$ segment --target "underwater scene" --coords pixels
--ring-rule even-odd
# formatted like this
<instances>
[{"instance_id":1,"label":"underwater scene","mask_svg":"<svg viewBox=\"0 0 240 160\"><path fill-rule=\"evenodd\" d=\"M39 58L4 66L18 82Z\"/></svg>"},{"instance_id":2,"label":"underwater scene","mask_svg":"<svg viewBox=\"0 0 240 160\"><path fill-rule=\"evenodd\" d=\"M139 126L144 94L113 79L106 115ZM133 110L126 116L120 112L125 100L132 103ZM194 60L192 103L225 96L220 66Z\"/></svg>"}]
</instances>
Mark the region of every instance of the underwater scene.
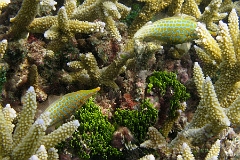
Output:
<instances>
[{"instance_id":1,"label":"underwater scene","mask_svg":"<svg viewBox=\"0 0 240 160\"><path fill-rule=\"evenodd\" d=\"M240 7L240 1L232 0L55 0L0 0L0 160L196 160L240 160L240 29L239 25Z\"/></svg>"}]
</instances>

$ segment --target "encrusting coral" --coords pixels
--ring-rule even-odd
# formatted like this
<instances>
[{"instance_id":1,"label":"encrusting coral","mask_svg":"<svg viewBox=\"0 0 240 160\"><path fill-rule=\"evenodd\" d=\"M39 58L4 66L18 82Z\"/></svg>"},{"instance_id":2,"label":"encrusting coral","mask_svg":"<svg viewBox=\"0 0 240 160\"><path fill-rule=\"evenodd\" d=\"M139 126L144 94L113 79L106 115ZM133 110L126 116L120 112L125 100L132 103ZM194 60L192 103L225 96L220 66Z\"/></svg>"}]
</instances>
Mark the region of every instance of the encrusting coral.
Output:
<instances>
[{"instance_id":1,"label":"encrusting coral","mask_svg":"<svg viewBox=\"0 0 240 160\"><path fill-rule=\"evenodd\" d=\"M12 123L16 115L15 109L14 111L9 104L5 107L0 110L1 117L0 126L1 130L0 131L0 138L1 142L0 151L0 158L9 159L9 160L14 159L24 160L30 158L32 155L37 154L31 158L40 156L39 157L43 156L40 152L45 151L45 157L52 159L57 159L56 150L52 148L58 143L67 138L71 136L74 131L78 128L80 124L79 124L78 120L74 120L64 124L57 129L51 133L45 136L45 131L51 123L51 119L50 118L52 113L46 112L40 115L38 119L34 123L34 118L37 107L36 98L36 94L33 87L30 87L27 92L24 98L24 105L19 117L18 122L14 130L15 125ZM46 150L50 153L47 155ZM11 134L13 131L13 135Z\"/></svg>"}]
</instances>

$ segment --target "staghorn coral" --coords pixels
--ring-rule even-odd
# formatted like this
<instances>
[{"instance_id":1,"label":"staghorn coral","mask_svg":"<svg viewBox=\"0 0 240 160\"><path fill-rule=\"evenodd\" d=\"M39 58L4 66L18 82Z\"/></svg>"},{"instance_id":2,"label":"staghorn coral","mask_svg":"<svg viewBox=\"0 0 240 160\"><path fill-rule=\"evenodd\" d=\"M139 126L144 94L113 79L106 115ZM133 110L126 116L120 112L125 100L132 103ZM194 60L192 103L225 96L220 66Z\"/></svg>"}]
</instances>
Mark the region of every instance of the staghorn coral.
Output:
<instances>
[{"instance_id":1,"label":"staghorn coral","mask_svg":"<svg viewBox=\"0 0 240 160\"><path fill-rule=\"evenodd\" d=\"M194 155L191 150L191 148L187 142L187 139L183 138L180 139L182 140L176 143L175 140L174 140L169 143L168 144L166 140L157 129L153 127L149 127L148 133L149 137L150 138L141 144L140 143L140 147L147 148L152 148L156 150L162 150L159 152L163 152L169 159L169 156L173 156L172 158L176 158L178 160L184 159L189 160L193 160L195 159ZM213 145L210 148L206 156L205 155L205 160L216 159L217 159L220 153L221 143L221 142L218 138ZM176 154L175 157L170 154Z\"/></svg>"},{"instance_id":2,"label":"staghorn coral","mask_svg":"<svg viewBox=\"0 0 240 160\"><path fill-rule=\"evenodd\" d=\"M26 37L27 35L27 27L33 20L37 14L38 7L40 0L24 0L20 9L15 17L10 19L10 21L12 24L12 25L8 34L10 37L14 37L18 39L18 38L22 37Z\"/></svg>"},{"instance_id":3,"label":"staghorn coral","mask_svg":"<svg viewBox=\"0 0 240 160\"><path fill-rule=\"evenodd\" d=\"M7 45L8 43L6 39L5 39L1 41L0 44L0 56L2 59L4 55L7 48Z\"/></svg>"},{"instance_id":4,"label":"staghorn coral","mask_svg":"<svg viewBox=\"0 0 240 160\"><path fill-rule=\"evenodd\" d=\"M196 143L197 144L203 142L201 141L205 141L214 135L217 135L229 126L235 124L235 123L236 122L232 121L232 116L228 116L228 111L223 109L220 104L212 83L210 78L209 77L205 78L204 79L202 71L198 63L195 63L194 68L194 77L195 83L196 85L201 98L199 104L192 120L187 126L185 130L183 133L189 140L193 140L194 138L194 143ZM199 87L202 86L201 88Z\"/></svg>"},{"instance_id":5,"label":"staghorn coral","mask_svg":"<svg viewBox=\"0 0 240 160\"><path fill-rule=\"evenodd\" d=\"M238 75L239 69L238 71L239 65L239 51L238 47L239 41L239 27L238 18L235 10L233 9L228 18L229 22L227 27L227 24L220 21L219 24L220 31L218 36L216 37L217 41L212 38L210 34L206 34L206 29L200 22L196 30L199 38L196 42L204 48L206 54L197 51L198 54L203 57L208 57L210 63L205 62L210 66L214 66L210 68L204 68L210 73L214 72L219 71L218 79L214 85L217 96L220 103L222 107L226 108L230 105L229 101L227 106L224 105L228 98L228 94L235 97L232 100L232 102L237 98L238 90L234 88L239 80L240 80ZM235 89L235 93L231 92Z\"/></svg>"},{"instance_id":6,"label":"staghorn coral","mask_svg":"<svg viewBox=\"0 0 240 160\"><path fill-rule=\"evenodd\" d=\"M238 5L230 5L226 3L222 3L222 1L220 0L213 0L206 3L207 5L203 13L201 13L199 4L200 2L193 0L188 0L184 1L184 2L180 0L176 1L166 0L168 1L156 0L152 0L144 1L146 0L140 1L141 2L145 2L145 4L139 14L137 18L135 18L131 26L130 25L129 37L133 37L136 32L143 26L150 22L151 21L154 15L159 12L168 7L168 11L167 15L174 16L178 16L182 14L187 14L187 15L195 17L197 20L202 22L206 24L208 29L213 31L217 31L217 27L215 23L216 22L226 17L227 15L226 10L229 11L229 8L232 8Z\"/></svg>"},{"instance_id":7,"label":"staghorn coral","mask_svg":"<svg viewBox=\"0 0 240 160\"><path fill-rule=\"evenodd\" d=\"M46 128L50 125L51 121L50 116L51 118L51 113L47 112L41 114L39 118L34 122L34 118L37 106L36 101L36 94L33 87L30 87L27 91L24 100L24 105L19 117L18 124L17 122L16 127L14 130L15 124L11 124L16 116L16 113L14 109L13 110L9 104L4 108L1 107L0 113L1 115L0 127L1 129L0 134L1 136L0 157L4 159L15 160L15 159L24 160L30 158L32 155L37 154L31 158L44 156L40 152L45 151L45 157L47 156L46 150L48 150L49 158L57 159L56 150L52 148L58 143L63 140L71 136L74 131L79 127L79 121L75 120L64 124L50 134L45 135ZM13 131L13 135L11 134Z\"/></svg>"},{"instance_id":8,"label":"staghorn coral","mask_svg":"<svg viewBox=\"0 0 240 160\"><path fill-rule=\"evenodd\" d=\"M58 3L53 0L41 0L38 11L38 15L42 15L46 14L46 15L50 14L53 9L55 12L56 8L55 5L58 5L56 4Z\"/></svg>"},{"instance_id":9,"label":"staghorn coral","mask_svg":"<svg viewBox=\"0 0 240 160\"><path fill-rule=\"evenodd\" d=\"M135 32L136 32L144 25L152 19L152 18L156 13L161 11L167 7L172 1L172 0L139 0L139 2L145 2L145 4L141 10L138 15L134 20L129 28L129 35L128 35L131 39L134 36Z\"/></svg>"},{"instance_id":10,"label":"staghorn coral","mask_svg":"<svg viewBox=\"0 0 240 160\"><path fill-rule=\"evenodd\" d=\"M33 66L29 67L29 72L28 77L29 85L34 87L35 88L36 96L38 97L36 97L39 102L42 102L46 100L47 99L47 95L39 86L39 81L38 83L39 77L37 69L37 66L35 65L31 65Z\"/></svg>"},{"instance_id":11,"label":"staghorn coral","mask_svg":"<svg viewBox=\"0 0 240 160\"><path fill-rule=\"evenodd\" d=\"M67 80L70 80L70 82L79 82L84 85L90 86L94 86L99 85L109 86L115 89L119 88L117 84L114 81L117 76L122 72L126 64L127 60L128 60L134 57L134 54L130 53L124 53L119 55L117 59L116 59L109 65L101 69L99 69L97 62L95 58L92 53L88 52L90 53L80 55L80 61L78 61L68 62L67 65L71 68L75 70L75 72L68 74L68 76Z\"/></svg>"},{"instance_id":12,"label":"staghorn coral","mask_svg":"<svg viewBox=\"0 0 240 160\"><path fill-rule=\"evenodd\" d=\"M155 158L152 154L148 154L150 155L147 155L139 159L140 160L155 160Z\"/></svg>"},{"instance_id":13,"label":"staghorn coral","mask_svg":"<svg viewBox=\"0 0 240 160\"><path fill-rule=\"evenodd\" d=\"M199 145L204 142L208 141L212 137L224 139L228 134L224 134L223 138L220 135L225 131L223 130L228 130L228 126L233 125L238 125L240 120L239 115L239 108L238 101L239 98L234 101L228 108L224 109L220 104L218 100L212 83L209 77L205 78L199 65L195 62L194 69L194 78L198 91L200 95L201 99L192 119L186 127L180 132L178 134L170 143L166 143L164 138L161 133L160 133L155 129L149 127L149 137L150 139L146 141L139 146L148 148L159 149L161 153L165 154L165 156L174 156L174 154L169 154L172 152L176 152L175 154L181 150L181 145L179 144L185 143L195 145ZM219 147L220 141L218 140L215 146L214 144L206 157L206 159L210 157L217 156L219 153ZM185 153L190 156L190 151L189 153Z\"/></svg>"},{"instance_id":14,"label":"staghorn coral","mask_svg":"<svg viewBox=\"0 0 240 160\"><path fill-rule=\"evenodd\" d=\"M0 3L0 10L5 7L10 3L10 0L1 0ZM1 12L0 11L0 13L1 13Z\"/></svg>"},{"instance_id":15,"label":"staghorn coral","mask_svg":"<svg viewBox=\"0 0 240 160\"><path fill-rule=\"evenodd\" d=\"M218 139L212 146L207 155L205 158L205 160L208 160L217 159L219 155L220 149L220 140ZM183 143L182 148L182 158L184 158L186 160L193 160L195 159L193 153L192 155L191 148L186 144L188 143ZM179 160L179 155L178 158Z\"/></svg>"},{"instance_id":16,"label":"staghorn coral","mask_svg":"<svg viewBox=\"0 0 240 160\"><path fill-rule=\"evenodd\" d=\"M93 22L81 21L74 19L73 20L69 18L69 13L70 8L68 8L68 3L66 3L66 9L65 6L61 7L58 12L58 15L54 17L52 16L48 16L34 19L34 21L28 26L28 30L31 32L44 32L44 37L48 39L53 40L48 47L50 50L57 51L62 47L64 46L64 43L68 42L68 40L72 38L75 34L79 33L83 33L102 32L105 26L105 23L101 22ZM60 41L60 46L59 44Z\"/></svg>"},{"instance_id":17,"label":"staghorn coral","mask_svg":"<svg viewBox=\"0 0 240 160\"><path fill-rule=\"evenodd\" d=\"M173 3L169 6L169 10L173 10L170 12L176 12L181 14L176 14L172 17L164 18L153 23L150 21L146 22L140 26L138 28L134 34L133 38L138 39L151 38L159 40L164 43L178 44L191 41L198 38L197 37L195 30L199 21L205 24L209 30L215 32L209 32L215 36L218 29L217 25L214 23L226 17L228 13L220 13L219 8L222 3L222 0L212 0L205 9L203 13L201 13L199 8L195 0L187 0L182 5L182 1L172 2L168 1L164 3ZM148 2L153 4L155 3L150 1ZM183 13L187 15L180 15ZM171 9L175 7L175 10ZM138 23L139 26L142 23Z\"/></svg>"},{"instance_id":18,"label":"staghorn coral","mask_svg":"<svg viewBox=\"0 0 240 160\"><path fill-rule=\"evenodd\" d=\"M126 17L126 15L130 12L131 8L129 8L124 5L120 3L119 4L117 0L85 0L83 4L78 6L76 9L76 10L72 16L73 19L77 19L82 21L86 20L90 20L90 21L94 20L99 19L106 23L106 27L110 32L110 33L116 40L121 41L121 36L117 28L114 20L115 20Z\"/></svg>"},{"instance_id":19,"label":"staghorn coral","mask_svg":"<svg viewBox=\"0 0 240 160\"><path fill-rule=\"evenodd\" d=\"M25 87L23 84L27 81L36 87L42 88L47 94L68 92L80 88L87 88L101 86L106 86L101 94L104 102L111 102L111 111L114 107L123 106L122 97L130 94L131 104L135 110L145 95L146 77L151 75L152 71L156 69L168 68L170 70L178 65L185 65L186 61L176 56L174 58L179 59L176 64L170 59L168 54L175 54L176 49L168 47L173 41L177 43L185 42L186 39L190 41L199 37L202 42L196 41L200 46L195 46L204 67L205 76L214 76L212 84L210 78L205 78L201 71L200 76L194 75L194 79L198 79L202 82L196 83L201 101L193 119L187 127L182 126L178 127L181 122L181 118L190 117L187 112L191 112L193 108L187 108L186 112L177 114L181 115L175 119L179 123L165 123L170 124L168 130L173 130L166 138L170 145L166 148L159 144L160 148L157 148L161 155L165 155L172 158L181 157L180 154L183 142L187 144L193 150L192 154L198 158L195 151L199 148L202 149L202 143L207 143L207 146L218 138L217 134L228 127L227 118L236 129L238 129L239 116L239 82L234 82L226 96L222 95L221 103L217 102L220 100L218 94L214 93L214 85L219 82L219 77L225 75L225 68L230 66L229 71L234 68L234 73L237 67L231 64L229 66L224 63L225 59L230 59L232 64L234 58L223 56L222 52L234 52L238 58L238 25L236 22L236 16L229 15L229 30L232 30L230 39L221 32L225 32L223 28L214 24L225 16L225 11L229 12L233 5L228 1L207 1L193 0L162 1L148 0L138 4L145 5L139 16L150 16L143 20L137 16L133 24L137 21L134 27L138 27L150 20L156 12L164 8L168 11L167 15L173 15L181 13L189 14L195 16L197 21L189 21L194 23L191 31L187 32L185 27L183 31L185 39L181 41L176 40L177 34L171 39L167 39L170 36L163 36L164 33L160 32L161 37L168 42L164 46L164 50L157 42L139 43L136 40L134 45L131 38L124 43L124 36L129 33L130 37L133 36L134 29L127 30L119 29L123 38L121 42L114 41L119 47L125 48L118 53L110 50L107 53L105 49L110 47L105 42L109 39L113 41L106 32L97 32L93 34L88 39L88 34L103 29L103 24L99 27L95 27L99 19L105 23L108 31L116 31L116 25L120 17L119 15L124 18L129 8L123 13L121 9L121 4L130 4L133 2L95 0L97 1L85 1L77 7L75 0L66 0L62 8L60 0L55 12L40 14L38 18L34 18L30 25L26 25L27 31L31 33L26 43L32 43L32 51L22 49L22 46L12 46L10 37L5 37L8 41L8 46L7 53L1 61L8 61L10 68L7 72L7 81L13 81L12 76L18 77L22 80L14 90L19 93L17 98L19 99ZM200 21L207 24L207 28L212 30L220 28L217 39L222 42L214 41L216 33L203 30L210 35L200 34L200 25L196 22ZM118 147L123 150L127 150L129 155L133 157L139 153L142 147L138 148L136 144L128 146L122 146ZM99 58L96 52L96 47L100 42L103 46L102 54L112 58L103 62ZM130 143L134 137L120 130L115 136L121 135L120 140L124 140L124 144L130 136ZM46 156L44 147L39 147L33 157L37 157L41 158ZM80 19L75 21L72 17L75 15L77 8L81 11L87 11L85 15L82 12ZM41 51L37 46L37 42L33 39L43 39L44 43L41 44ZM80 27L88 26L84 34L76 24L84 24ZM106 15L112 15L113 23L105 21ZM21 78L21 71L27 71L28 79ZM119 31L113 34L117 40L121 39ZM184 53L190 53L192 59L194 54L192 48L188 51L184 50ZM234 50L229 44L225 44L225 40L233 42ZM187 76L191 77L191 66L186 66L189 72ZM15 63L20 56L24 64ZM22 52L12 52L13 48L17 49L21 48ZM167 58L172 66L167 65L163 67ZM54 1L51 2L49 9L54 9ZM232 142L231 151L238 144ZM232 153L225 148L226 154L230 155ZM151 153L158 157L151 149L147 154ZM110 28L111 24L115 26L115 30ZM3 90L3 95L10 90ZM13 82L3 86L11 86ZM146 152L141 154L137 157L142 157ZM178 136L175 127L177 127L179 133ZM228 5L227 9L223 9L225 5ZM119 90L113 92L112 88ZM37 56L42 58L37 61ZM54 51L46 50L45 48L51 49ZM232 74L226 71L226 75ZM163 30L171 27L167 26ZM210 43L212 48L208 48ZM204 50L209 50L207 54ZM192 83L188 81L184 84ZM143 135L142 140L146 140ZM10 7L6 6L7 11ZM210 149L209 145L205 148ZM45 38L42 36L45 32ZM203 7L207 7L205 11ZM9 17L13 17L10 13ZM197 70L196 66L193 70ZM4 73L2 77L6 77ZM51 82L47 81L51 78ZM128 149L132 149L131 153ZM4 14L9 13L4 11ZM192 92L195 90L191 88ZM202 122L195 122L199 120Z\"/></svg>"},{"instance_id":20,"label":"staghorn coral","mask_svg":"<svg viewBox=\"0 0 240 160\"><path fill-rule=\"evenodd\" d=\"M65 6L59 10L58 16L48 16L37 18L35 18L33 22L28 26L28 30L32 32L42 32L46 31L45 33L45 37L50 39L58 37L58 34L60 34L59 29L64 33L72 36L76 33L87 33L95 31L102 31L105 24L107 28L110 32L112 36L116 38L119 41L121 41L121 36L117 28L114 20L117 19L123 18L129 13L130 9L124 5L115 1L96 0L92 1L86 1L82 4L77 7L75 0L65 0ZM96 20L100 20L106 23L98 22L86 22L89 21L94 21Z\"/></svg>"}]
</instances>

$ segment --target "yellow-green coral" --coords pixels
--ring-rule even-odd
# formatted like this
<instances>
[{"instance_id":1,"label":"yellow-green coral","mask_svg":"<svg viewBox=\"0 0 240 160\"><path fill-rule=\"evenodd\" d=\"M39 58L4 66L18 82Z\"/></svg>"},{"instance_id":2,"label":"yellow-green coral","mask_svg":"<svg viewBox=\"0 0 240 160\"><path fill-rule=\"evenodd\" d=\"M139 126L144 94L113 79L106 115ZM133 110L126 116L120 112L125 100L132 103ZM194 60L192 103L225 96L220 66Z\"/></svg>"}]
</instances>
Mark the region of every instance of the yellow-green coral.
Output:
<instances>
[{"instance_id":1,"label":"yellow-green coral","mask_svg":"<svg viewBox=\"0 0 240 160\"><path fill-rule=\"evenodd\" d=\"M118 89L118 85L114 82L115 79L121 72L125 67L125 65L128 59L134 58L134 54L130 53L120 53L119 57L114 60L111 64L105 67L100 69L94 56L90 51L89 53L83 54L80 55L80 61L77 61L69 62L66 64L76 72L70 73L72 72L70 72L67 79L66 77L64 80L65 82L69 80L71 81L69 82L79 82L82 84L89 86L93 86L100 85L109 86L115 89Z\"/></svg>"},{"instance_id":2,"label":"yellow-green coral","mask_svg":"<svg viewBox=\"0 0 240 160\"><path fill-rule=\"evenodd\" d=\"M221 21L219 23L219 35L216 37L217 41L207 32L205 27L201 24L199 23L197 28L196 30L199 38L196 42L202 46L203 46L207 53L213 61L216 61L219 68L220 74L219 78L214 85L218 99L220 103L221 104L229 93L234 94L230 92L233 90L233 87L240 79L238 72L239 72L239 59L240 61L239 55L240 51L237 46L240 42L239 38L239 27L238 18L235 10L233 9L229 16L229 23L227 27L227 24ZM216 69L218 69L217 66Z\"/></svg>"},{"instance_id":3,"label":"yellow-green coral","mask_svg":"<svg viewBox=\"0 0 240 160\"><path fill-rule=\"evenodd\" d=\"M182 148L182 155L184 159L185 160L194 160L195 159L192 153L190 148L187 143L183 143Z\"/></svg>"},{"instance_id":4,"label":"yellow-green coral","mask_svg":"<svg viewBox=\"0 0 240 160\"><path fill-rule=\"evenodd\" d=\"M10 3L10 0L0 0L0 13L1 15L1 10L5 7Z\"/></svg>"},{"instance_id":5,"label":"yellow-green coral","mask_svg":"<svg viewBox=\"0 0 240 160\"><path fill-rule=\"evenodd\" d=\"M10 27L10 31L8 34L11 36L16 37L18 38L22 36L26 36L27 28L27 27L33 20L37 14L38 7L40 0L24 0L22 3L20 10L19 10L17 15L13 18L10 19L10 21L12 24L11 29Z\"/></svg>"},{"instance_id":6,"label":"yellow-green coral","mask_svg":"<svg viewBox=\"0 0 240 160\"><path fill-rule=\"evenodd\" d=\"M210 160L217 159L220 151L220 140L218 139L212 146L207 155L205 158L205 160ZM193 154L192 153L191 149L188 145L187 143L183 143L182 148L182 156L184 159L185 160L194 160L195 158Z\"/></svg>"},{"instance_id":7,"label":"yellow-green coral","mask_svg":"<svg viewBox=\"0 0 240 160\"><path fill-rule=\"evenodd\" d=\"M19 121L16 125L13 135L12 134L14 126L12 123L14 118L16 117L16 111L8 105L4 108L0 107L0 139L1 143L0 148L0 159L19 160L25 160L31 157L31 159L37 158L42 159L46 158L54 159L58 159L56 149L52 148L58 143L63 140L71 136L74 131L80 126L78 120L74 120L64 124L49 134L45 135L46 128L51 124L51 119L53 112L46 111L40 115L38 119L34 123L34 118L36 110L36 94L33 87L30 87L27 91L26 95L24 99L24 103L23 110L20 112ZM71 102L71 96L67 95L65 97L65 101L67 96ZM78 96L80 103L83 98ZM68 106L68 103L64 103L64 104ZM84 97L89 95L87 93Z\"/></svg>"},{"instance_id":8,"label":"yellow-green coral","mask_svg":"<svg viewBox=\"0 0 240 160\"><path fill-rule=\"evenodd\" d=\"M194 0L185 0L185 1L182 8L181 9L181 13L182 13L194 16L195 18L199 18L201 15L201 13L199 9L196 1Z\"/></svg>"},{"instance_id":9,"label":"yellow-green coral","mask_svg":"<svg viewBox=\"0 0 240 160\"><path fill-rule=\"evenodd\" d=\"M7 48L8 41L5 39L1 41L0 44L0 58L4 58L3 57Z\"/></svg>"},{"instance_id":10,"label":"yellow-green coral","mask_svg":"<svg viewBox=\"0 0 240 160\"><path fill-rule=\"evenodd\" d=\"M115 19L118 19L123 18L130 12L130 8L120 3L119 4L117 0L85 0L82 4L77 7L75 12L74 13L70 18L72 19L76 19L82 21L87 21L85 20L91 21L95 21L93 20L99 19L104 22L106 23L106 27L110 32L111 35L119 41L121 41L121 36L117 28L115 23Z\"/></svg>"},{"instance_id":11,"label":"yellow-green coral","mask_svg":"<svg viewBox=\"0 0 240 160\"><path fill-rule=\"evenodd\" d=\"M138 0L141 2L145 2L145 4L144 6L129 28L129 37L131 38L138 30L139 29L144 25L151 20L154 15L159 12L166 8L172 1L173 0Z\"/></svg>"},{"instance_id":12,"label":"yellow-green coral","mask_svg":"<svg viewBox=\"0 0 240 160\"><path fill-rule=\"evenodd\" d=\"M207 124L210 124L210 126L215 126L212 130L213 133L218 133L223 129L230 125L230 123L229 119L226 114L224 109L221 107L216 94L212 83L209 77L208 77L203 81L204 77L201 69L197 62L196 64L195 62L194 69L194 77L197 88L200 95L201 96L201 100L193 118L193 119L189 125L190 128L198 128L202 127Z\"/></svg>"}]
</instances>

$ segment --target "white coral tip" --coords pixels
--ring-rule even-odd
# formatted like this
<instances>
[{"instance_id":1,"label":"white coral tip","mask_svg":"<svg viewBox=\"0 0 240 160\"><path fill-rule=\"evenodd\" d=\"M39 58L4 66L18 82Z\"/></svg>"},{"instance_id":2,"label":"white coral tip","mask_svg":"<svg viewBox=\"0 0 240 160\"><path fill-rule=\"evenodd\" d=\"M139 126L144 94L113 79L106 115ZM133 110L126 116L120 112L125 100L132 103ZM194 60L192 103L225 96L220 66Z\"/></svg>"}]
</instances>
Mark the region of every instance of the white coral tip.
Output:
<instances>
[{"instance_id":1,"label":"white coral tip","mask_svg":"<svg viewBox=\"0 0 240 160\"><path fill-rule=\"evenodd\" d=\"M194 66L196 67L200 67L198 62L194 62Z\"/></svg>"},{"instance_id":2,"label":"white coral tip","mask_svg":"<svg viewBox=\"0 0 240 160\"><path fill-rule=\"evenodd\" d=\"M150 156L149 154L149 158L148 156L149 160L155 160L155 157L151 154Z\"/></svg>"},{"instance_id":3,"label":"white coral tip","mask_svg":"<svg viewBox=\"0 0 240 160\"><path fill-rule=\"evenodd\" d=\"M4 39L0 42L5 43L7 43L7 41L8 40Z\"/></svg>"},{"instance_id":4,"label":"white coral tip","mask_svg":"<svg viewBox=\"0 0 240 160\"><path fill-rule=\"evenodd\" d=\"M33 86L30 86L28 90L26 91L30 92L34 92L35 91Z\"/></svg>"},{"instance_id":5,"label":"white coral tip","mask_svg":"<svg viewBox=\"0 0 240 160\"><path fill-rule=\"evenodd\" d=\"M73 123L77 128L78 126L79 128L80 124L78 120L74 120Z\"/></svg>"},{"instance_id":6,"label":"white coral tip","mask_svg":"<svg viewBox=\"0 0 240 160\"><path fill-rule=\"evenodd\" d=\"M42 119L38 119L37 121L36 119L36 124L43 125L44 124L44 120Z\"/></svg>"},{"instance_id":7,"label":"white coral tip","mask_svg":"<svg viewBox=\"0 0 240 160\"><path fill-rule=\"evenodd\" d=\"M35 155L34 155L30 157L29 160L39 160L39 158Z\"/></svg>"},{"instance_id":8,"label":"white coral tip","mask_svg":"<svg viewBox=\"0 0 240 160\"><path fill-rule=\"evenodd\" d=\"M183 143L182 148L185 149L188 147L187 143Z\"/></svg>"},{"instance_id":9,"label":"white coral tip","mask_svg":"<svg viewBox=\"0 0 240 160\"><path fill-rule=\"evenodd\" d=\"M44 145L41 145L38 150L40 152L42 152L46 150L46 149Z\"/></svg>"}]
</instances>

